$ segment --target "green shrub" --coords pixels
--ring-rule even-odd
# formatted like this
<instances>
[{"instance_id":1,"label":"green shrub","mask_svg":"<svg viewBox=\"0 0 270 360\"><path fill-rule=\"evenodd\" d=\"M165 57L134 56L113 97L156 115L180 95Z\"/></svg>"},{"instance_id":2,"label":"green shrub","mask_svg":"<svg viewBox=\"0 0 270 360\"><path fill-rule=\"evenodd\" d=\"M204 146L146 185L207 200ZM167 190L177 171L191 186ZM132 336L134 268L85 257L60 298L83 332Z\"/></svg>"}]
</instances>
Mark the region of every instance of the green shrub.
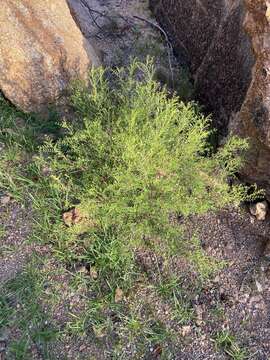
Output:
<instances>
[{"instance_id":1,"label":"green shrub","mask_svg":"<svg viewBox=\"0 0 270 360\"><path fill-rule=\"evenodd\" d=\"M247 189L241 185L228 185L227 176L233 176L242 164L241 152L247 148L246 141L233 137L216 153L212 154L208 141L210 133L210 119L202 115L195 103L184 104L177 96L169 96L166 89L160 90L160 86L153 80L154 68L150 61L145 65L135 61L128 69L119 69L108 74L105 69L93 69L90 74L91 91L81 82L74 84L71 100L77 114L77 121L73 124L64 124L67 136L56 142L48 141L42 148L37 164L39 169L50 168L50 175L46 187L56 189L65 201L63 206L68 207L76 206L87 219L84 223L84 232L89 243L102 233L113 233L116 238L125 245L127 251L141 245L157 245L162 252L166 244L179 243L179 230L171 219L180 216L188 216L192 214L202 214L210 210L215 210L230 204L237 204L247 197Z\"/></svg>"},{"instance_id":2,"label":"green shrub","mask_svg":"<svg viewBox=\"0 0 270 360\"><path fill-rule=\"evenodd\" d=\"M162 347L172 339L172 328L165 326L156 315L155 306L149 308L145 297L133 299L133 288L148 287L171 306L172 320L182 324L188 324L195 318L188 292L181 288L181 277L174 273L167 255L176 254L181 258L185 257L199 275L190 285L197 294L200 288L200 281L212 275L223 263L204 254L196 234L187 241L178 220L194 214L202 214L255 197L256 193L248 195L250 190L242 185L231 185L232 181L228 182L228 177L233 178L243 163L243 153L247 147L246 141L233 137L218 152L214 152L210 145L211 126L210 119L202 115L196 103L184 103L154 81L154 67L150 61L144 65L135 61L129 68L110 71L103 69L93 69L90 74L91 89L81 82L74 83L72 90L71 102L76 113L74 122L65 123L61 130L53 115L49 123L35 117L19 113L0 97L0 193L8 191L18 202L24 200L32 215L31 232L32 239L51 244L53 259L64 272L72 274L72 280L68 284L73 294L81 287L87 287L87 299L81 298L86 308L80 312L75 311L65 330L70 334L86 334L91 329L97 338L110 334L114 326L121 341L128 338L137 349L161 343ZM10 345L12 355L22 358L27 356L26 337L45 342L55 335L54 330L33 326L34 332L25 331L26 336ZM42 276L33 290L32 282L20 276L14 286L20 289L22 280L27 295L36 290L41 304L44 297L43 286L49 280L56 287L61 279L55 280L34 263L34 269ZM8 306L6 296L1 296L0 307L4 315L0 321L0 327L6 326L13 318L13 309ZM36 323L40 316L35 304L27 299L29 307L22 307L23 312ZM156 274L151 279L140 260L140 253L151 256L150 272ZM62 215L76 210L77 220L66 225ZM113 325L111 313L121 320L117 326ZM51 299L52 307L59 300ZM117 299L117 289L122 295ZM162 258L162 269L158 260Z\"/></svg>"}]
</instances>

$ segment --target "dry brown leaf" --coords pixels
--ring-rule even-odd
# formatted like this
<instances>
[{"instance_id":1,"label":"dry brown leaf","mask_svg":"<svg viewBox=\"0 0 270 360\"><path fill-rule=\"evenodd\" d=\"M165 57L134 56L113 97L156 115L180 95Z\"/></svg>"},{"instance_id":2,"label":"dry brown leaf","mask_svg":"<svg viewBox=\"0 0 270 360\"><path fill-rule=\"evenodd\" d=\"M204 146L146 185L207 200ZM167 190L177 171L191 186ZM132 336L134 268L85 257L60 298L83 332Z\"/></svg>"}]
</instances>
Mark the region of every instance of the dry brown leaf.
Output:
<instances>
[{"instance_id":1,"label":"dry brown leaf","mask_svg":"<svg viewBox=\"0 0 270 360\"><path fill-rule=\"evenodd\" d=\"M83 219L83 217L80 213L80 211L76 208L72 208L72 209L64 213L63 213L62 217L65 224L66 225L69 227L76 224L80 223Z\"/></svg>"},{"instance_id":2,"label":"dry brown leaf","mask_svg":"<svg viewBox=\"0 0 270 360\"><path fill-rule=\"evenodd\" d=\"M115 302L118 303L122 301L123 299L124 294L122 289L118 288L117 288L115 292Z\"/></svg>"}]
</instances>

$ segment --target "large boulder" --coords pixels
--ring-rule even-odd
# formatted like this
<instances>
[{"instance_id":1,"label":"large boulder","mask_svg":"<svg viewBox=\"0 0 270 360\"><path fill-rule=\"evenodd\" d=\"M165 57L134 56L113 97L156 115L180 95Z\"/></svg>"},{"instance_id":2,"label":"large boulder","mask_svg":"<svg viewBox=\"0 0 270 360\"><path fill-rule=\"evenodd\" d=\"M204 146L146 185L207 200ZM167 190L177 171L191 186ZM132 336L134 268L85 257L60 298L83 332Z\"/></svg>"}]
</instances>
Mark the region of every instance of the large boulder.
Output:
<instances>
[{"instance_id":1,"label":"large boulder","mask_svg":"<svg viewBox=\"0 0 270 360\"><path fill-rule=\"evenodd\" d=\"M0 89L8 99L21 109L27 112L33 111L42 112L51 103L57 102L72 79L76 77L85 77L90 66L99 64L95 51L83 36L72 17L66 0L1 0L0 21L1 25L0 38Z\"/></svg>"},{"instance_id":2,"label":"large boulder","mask_svg":"<svg viewBox=\"0 0 270 360\"><path fill-rule=\"evenodd\" d=\"M172 0L150 0L151 6L161 24L171 35L176 49L189 61L191 70L199 98L213 114L215 124L223 135L229 131L250 138L252 146L249 154L248 163L242 173L247 181L256 182L264 187L270 196L270 119L269 115L270 105L270 9L270 2L266 0Z\"/></svg>"}]
</instances>

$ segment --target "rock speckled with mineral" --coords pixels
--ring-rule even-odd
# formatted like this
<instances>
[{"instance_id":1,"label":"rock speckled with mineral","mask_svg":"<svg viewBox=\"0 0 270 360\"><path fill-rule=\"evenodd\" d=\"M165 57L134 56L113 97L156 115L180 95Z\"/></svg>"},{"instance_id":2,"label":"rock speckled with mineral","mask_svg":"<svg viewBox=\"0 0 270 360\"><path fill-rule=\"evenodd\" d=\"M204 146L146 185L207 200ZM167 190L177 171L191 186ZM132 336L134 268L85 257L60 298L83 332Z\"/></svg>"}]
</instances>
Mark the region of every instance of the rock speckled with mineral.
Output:
<instances>
[{"instance_id":1,"label":"rock speckled with mineral","mask_svg":"<svg viewBox=\"0 0 270 360\"><path fill-rule=\"evenodd\" d=\"M89 43L83 36L72 17L66 0L55 1L51 0L2 0L1 4L0 19L1 24L0 41L0 88L7 98L19 108L27 112L33 111L42 112L51 103L56 102L68 85L71 79L78 77L85 77L90 66L99 64L99 62L94 50Z\"/></svg>"},{"instance_id":2,"label":"rock speckled with mineral","mask_svg":"<svg viewBox=\"0 0 270 360\"><path fill-rule=\"evenodd\" d=\"M270 121L269 115L270 103L270 83L269 78L270 48L269 2L265 0L199 0L172 0L151 0L151 7L164 28L172 35L172 43L189 64L192 72L198 96L209 111L213 113L214 122L220 133L225 135L230 132L249 138L252 144L248 159L248 163L242 173L245 180L251 182L256 182L267 190L268 196L270 192L270 139L269 135Z\"/></svg>"}]
</instances>

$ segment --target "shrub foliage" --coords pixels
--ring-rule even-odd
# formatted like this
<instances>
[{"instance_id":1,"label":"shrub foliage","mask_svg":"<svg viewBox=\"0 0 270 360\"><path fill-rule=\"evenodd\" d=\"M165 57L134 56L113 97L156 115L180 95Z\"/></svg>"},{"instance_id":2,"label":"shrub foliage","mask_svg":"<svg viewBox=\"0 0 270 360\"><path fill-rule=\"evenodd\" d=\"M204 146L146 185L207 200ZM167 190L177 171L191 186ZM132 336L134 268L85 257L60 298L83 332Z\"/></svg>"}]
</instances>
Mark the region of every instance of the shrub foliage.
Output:
<instances>
[{"instance_id":1,"label":"shrub foliage","mask_svg":"<svg viewBox=\"0 0 270 360\"><path fill-rule=\"evenodd\" d=\"M232 177L242 164L241 152L247 148L247 143L243 140L233 137L217 152L213 153L208 141L210 133L210 119L202 115L195 103L184 103L176 95L171 96L154 81L154 67L150 61L145 65L135 61L128 69L118 69L109 74L103 69L93 69L90 74L91 92L82 82L74 83L71 100L77 114L77 121L73 124L64 124L66 136L56 142L48 141L42 148L38 162L39 169L50 167L50 187L55 187L64 197L66 207L77 206L85 216L84 229L90 238L96 236L97 232L111 233L128 249L144 244L167 244L179 241L179 232L172 219L193 214L200 214L223 207L229 204L236 204L247 197L247 189L241 185L229 185L227 178Z\"/></svg>"},{"instance_id":2,"label":"shrub foliage","mask_svg":"<svg viewBox=\"0 0 270 360\"><path fill-rule=\"evenodd\" d=\"M52 251L42 259L38 256L33 263L34 272L29 271L31 278L23 276L12 282L22 303L18 317L23 338L14 345L15 353L24 356L30 339L52 338L55 333L54 329L49 332L38 307L23 294L33 293L33 280L39 303L48 298L48 280L52 286L50 304L58 310L57 293L64 289L60 286L61 276L54 280L51 271L72 275L69 285L71 293L83 288L87 297L81 299L82 310L74 309L64 331L59 329L59 334L66 342L66 334L85 335L101 340L104 335L116 358L120 359L122 344L129 342L128 351L135 346L139 358L143 357L145 346L161 344L164 358L172 358L164 353L175 340L172 336L176 322L180 325L192 323L194 314L191 299L200 292L201 282L225 264L205 254L195 233L187 240L179 220L194 214L202 214L255 197L256 193L232 180L243 163L243 153L247 147L246 141L233 137L218 151L213 150L209 141L211 133L210 118L203 116L195 103L186 103L155 82L155 69L150 60L145 64L134 61L129 69L93 69L90 74L91 89L79 81L72 85L71 103L75 111L74 120L60 125L52 113L49 121L19 112L0 96L0 195L7 192L21 204L26 205L32 216L31 240L50 243ZM159 319L155 298L140 295L142 287L161 298L162 304L170 305L170 326ZM182 275L175 271L175 257L182 263L187 262L199 276L190 278L190 284L186 288L181 278L189 278L189 270L184 270ZM14 314L6 299L12 289L8 287L0 305L3 310L2 323L6 326ZM58 263L46 274L46 261ZM150 277L144 266L150 257ZM21 320L26 314L28 319L25 326ZM65 290L62 300L69 301ZM35 326L36 320L42 328Z\"/></svg>"}]
</instances>

